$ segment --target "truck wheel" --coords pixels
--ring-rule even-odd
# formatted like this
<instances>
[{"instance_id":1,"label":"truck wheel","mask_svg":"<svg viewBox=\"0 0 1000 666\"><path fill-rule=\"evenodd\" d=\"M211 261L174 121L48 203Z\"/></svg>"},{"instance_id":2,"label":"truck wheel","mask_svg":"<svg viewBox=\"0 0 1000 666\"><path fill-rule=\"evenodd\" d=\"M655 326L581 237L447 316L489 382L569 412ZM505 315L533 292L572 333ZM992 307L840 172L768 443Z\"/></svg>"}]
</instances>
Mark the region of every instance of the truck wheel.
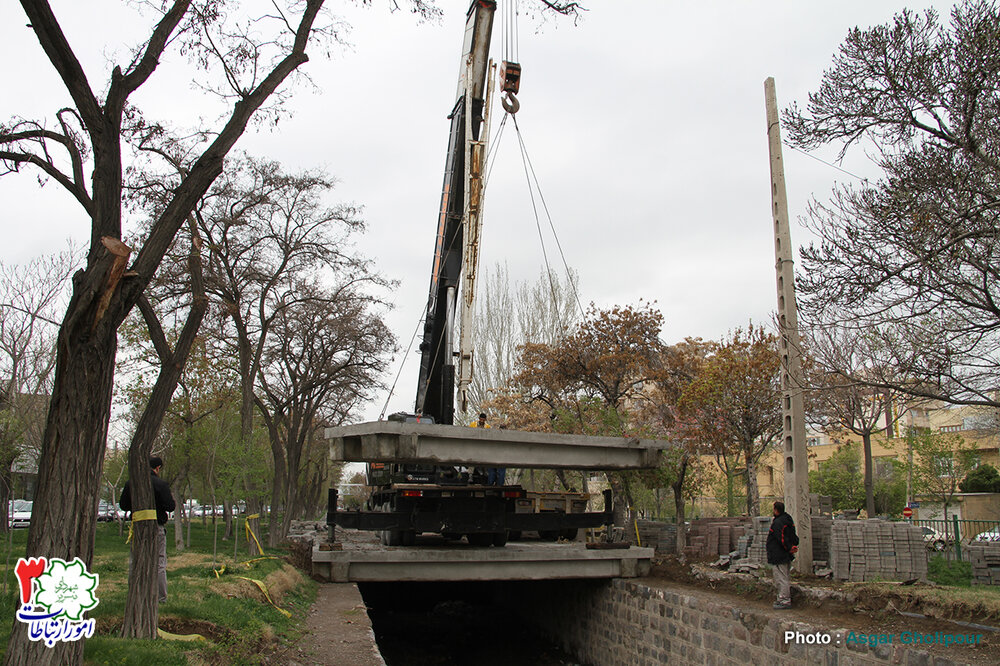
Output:
<instances>
[{"instance_id":1,"label":"truck wheel","mask_svg":"<svg viewBox=\"0 0 1000 666\"><path fill-rule=\"evenodd\" d=\"M508 538L508 533L505 531L500 531L492 534L492 545L496 547L503 547L506 545Z\"/></svg>"},{"instance_id":2,"label":"truck wheel","mask_svg":"<svg viewBox=\"0 0 1000 666\"><path fill-rule=\"evenodd\" d=\"M578 528L566 528L560 532L560 537L568 541L573 541L577 539L578 533Z\"/></svg>"},{"instance_id":3,"label":"truck wheel","mask_svg":"<svg viewBox=\"0 0 1000 666\"><path fill-rule=\"evenodd\" d=\"M508 532L508 540L513 541L519 541L522 536L522 531L518 530L512 530Z\"/></svg>"},{"instance_id":4,"label":"truck wheel","mask_svg":"<svg viewBox=\"0 0 1000 666\"><path fill-rule=\"evenodd\" d=\"M401 546L413 546L415 543L416 532L412 530L405 530L401 532Z\"/></svg>"},{"instance_id":5,"label":"truck wheel","mask_svg":"<svg viewBox=\"0 0 1000 666\"><path fill-rule=\"evenodd\" d=\"M468 534L467 537L470 544L471 545L479 547L487 547L493 544L493 533L475 533L473 534Z\"/></svg>"},{"instance_id":6,"label":"truck wheel","mask_svg":"<svg viewBox=\"0 0 1000 666\"><path fill-rule=\"evenodd\" d=\"M540 539L544 541L554 541L558 539L559 534L559 530L539 530L538 533Z\"/></svg>"}]
</instances>

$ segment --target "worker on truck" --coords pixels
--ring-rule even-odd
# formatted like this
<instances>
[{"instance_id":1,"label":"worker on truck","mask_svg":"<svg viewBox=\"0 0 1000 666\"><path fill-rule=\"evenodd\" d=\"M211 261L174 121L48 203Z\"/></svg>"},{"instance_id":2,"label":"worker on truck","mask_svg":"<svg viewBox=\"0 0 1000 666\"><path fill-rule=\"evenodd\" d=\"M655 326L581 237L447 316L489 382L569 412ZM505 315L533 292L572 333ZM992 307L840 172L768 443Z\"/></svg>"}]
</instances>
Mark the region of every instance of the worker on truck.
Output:
<instances>
[{"instance_id":1,"label":"worker on truck","mask_svg":"<svg viewBox=\"0 0 1000 666\"><path fill-rule=\"evenodd\" d=\"M489 467L487 470L487 485L503 486L505 483L506 468L499 468ZM487 422L487 413L481 412L477 421L470 424L470 427L477 428L492 428Z\"/></svg>"}]
</instances>

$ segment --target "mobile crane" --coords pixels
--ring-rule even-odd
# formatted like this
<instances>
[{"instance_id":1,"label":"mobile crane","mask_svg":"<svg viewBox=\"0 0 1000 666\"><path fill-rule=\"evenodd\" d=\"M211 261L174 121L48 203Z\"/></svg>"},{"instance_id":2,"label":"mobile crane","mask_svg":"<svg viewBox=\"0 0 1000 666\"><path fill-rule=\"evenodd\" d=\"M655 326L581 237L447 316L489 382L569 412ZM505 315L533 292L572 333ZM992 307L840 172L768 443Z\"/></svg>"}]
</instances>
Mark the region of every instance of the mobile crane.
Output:
<instances>
[{"instance_id":1,"label":"mobile crane","mask_svg":"<svg viewBox=\"0 0 1000 666\"><path fill-rule=\"evenodd\" d=\"M451 124L423 334L415 414L395 413L381 429L406 426L411 429L400 437L415 437L422 430L433 436L433 429L454 425L456 387L460 411L466 412L473 365L471 328L481 225L493 66L488 58L496 0L473 0L468 11L457 97L449 117ZM547 534L574 535L580 527L594 527L612 522L610 490L605 492L605 512L586 512L586 498L580 494L567 499L561 496L559 509L544 511L545 504L518 485L488 486L482 470L432 462L400 461L384 455L378 462L367 462L367 482L373 489L364 511L337 511L337 491L331 489L327 524L379 532L385 545L412 545L418 532L431 532L458 539L464 535L473 546L505 546L509 534L532 530ZM521 69L518 63L504 62L500 73L504 107L509 112L516 112ZM372 444L379 435L372 428L360 435L355 449ZM496 440L511 437L495 431L476 431L475 438ZM460 338L457 352L453 346L456 310L460 310ZM339 445L342 453L346 450L343 437ZM548 435L549 439L566 436Z\"/></svg>"}]
</instances>

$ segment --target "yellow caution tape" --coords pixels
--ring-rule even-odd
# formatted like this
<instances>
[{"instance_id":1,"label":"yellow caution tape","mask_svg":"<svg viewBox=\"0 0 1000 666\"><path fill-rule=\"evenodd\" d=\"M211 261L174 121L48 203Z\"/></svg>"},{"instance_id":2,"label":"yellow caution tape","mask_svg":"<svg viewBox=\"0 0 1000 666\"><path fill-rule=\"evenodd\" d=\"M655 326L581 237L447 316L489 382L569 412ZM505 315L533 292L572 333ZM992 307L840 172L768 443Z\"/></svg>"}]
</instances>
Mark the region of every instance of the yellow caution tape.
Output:
<instances>
[{"instance_id":1,"label":"yellow caution tape","mask_svg":"<svg viewBox=\"0 0 1000 666\"><path fill-rule=\"evenodd\" d=\"M238 578L252 582L260 589L269 603L288 618L292 618L292 613L277 606L271 598L263 582L257 579L253 579L240 576Z\"/></svg>"},{"instance_id":2,"label":"yellow caution tape","mask_svg":"<svg viewBox=\"0 0 1000 666\"><path fill-rule=\"evenodd\" d=\"M133 523L137 521L152 520L157 520L157 511L154 509L147 509L133 512L131 520L129 523L129 531L126 543L127 545L131 542L133 535Z\"/></svg>"},{"instance_id":3,"label":"yellow caution tape","mask_svg":"<svg viewBox=\"0 0 1000 666\"><path fill-rule=\"evenodd\" d=\"M182 635L170 633L158 628L157 631L158 635L161 639L194 642L194 641L207 642L207 639L203 636L199 634Z\"/></svg>"},{"instance_id":4,"label":"yellow caution tape","mask_svg":"<svg viewBox=\"0 0 1000 666\"><path fill-rule=\"evenodd\" d=\"M223 564L219 570L212 569L215 574L216 578L219 578L221 574L225 572L226 568L227 567Z\"/></svg>"},{"instance_id":5,"label":"yellow caution tape","mask_svg":"<svg viewBox=\"0 0 1000 666\"><path fill-rule=\"evenodd\" d=\"M267 560L279 560L280 558L273 556L262 556L264 557L259 557L249 560L244 563L247 568L251 568L251 564L255 562Z\"/></svg>"},{"instance_id":6,"label":"yellow caution tape","mask_svg":"<svg viewBox=\"0 0 1000 666\"><path fill-rule=\"evenodd\" d=\"M259 552L263 554L263 549L256 535L250 527L249 522L252 519L259 518L259 514L247 515L245 525L247 536L248 542L252 538L256 545Z\"/></svg>"}]
</instances>

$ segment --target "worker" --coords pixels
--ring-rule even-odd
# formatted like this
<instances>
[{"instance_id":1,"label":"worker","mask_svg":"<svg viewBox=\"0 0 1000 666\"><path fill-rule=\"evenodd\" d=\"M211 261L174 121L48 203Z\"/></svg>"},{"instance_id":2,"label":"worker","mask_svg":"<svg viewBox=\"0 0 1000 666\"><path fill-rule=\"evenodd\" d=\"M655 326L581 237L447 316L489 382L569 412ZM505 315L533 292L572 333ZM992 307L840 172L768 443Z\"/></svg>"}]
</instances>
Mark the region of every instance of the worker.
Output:
<instances>
[{"instance_id":1,"label":"worker","mask_svg":"<svg viewBox=\"0 0 1000 666\"><path fill-rule=\"evenodd\" d=\"M505 482L506 468L499 468L489 467L487 470L487 485L503 486ZM469 427L480 428L492 428L487 422L487 413L481 412L478 417L478 421L472 423Z\"/></svg>"},{"instance_id":2,"label":"worker","mask_svg":"<svg viewBox=\"0 0 1000 666\"><path fill-rule=\"evenodd\" d=\"M798 549L799 540L796 534L794 522L791 516L785 512L785 506L783 502L777 500L773 505L773 519L766 542L767 562L773 566L773 573L775 585L777 589L777 599L772 608L782 610L791 608L790 583L790 566Z\"/></svg>"}]
</instances>

